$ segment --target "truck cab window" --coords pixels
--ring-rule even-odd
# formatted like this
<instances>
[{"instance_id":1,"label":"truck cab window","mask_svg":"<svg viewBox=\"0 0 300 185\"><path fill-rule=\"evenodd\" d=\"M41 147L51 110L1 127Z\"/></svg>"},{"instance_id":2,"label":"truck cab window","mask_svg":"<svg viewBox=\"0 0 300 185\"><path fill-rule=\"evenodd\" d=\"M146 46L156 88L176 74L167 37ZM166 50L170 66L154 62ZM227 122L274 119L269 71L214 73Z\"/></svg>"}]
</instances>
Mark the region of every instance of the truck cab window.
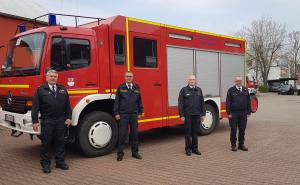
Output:
<instances>
[{"instance_id":1,"label":"truck cab window","mask_svg":"<svg viewBox=\"0 0 300 185\"><path fill-rule=\"evenodd\" d=\"M120 65L126 64L125 63L125 37L122 35L115 35L114 38L114 56L115 64Z\"/></svg>"},{"instance_id":2,"label":"truck cab window","mask_svg":"<svg viewBox=\"0 0 300 185\"><path fill-rule=\"evenodd\" d=\"M134 55L134 66L136 67L155 68L157 67L157 42L158 41L154 40L139 38L135 38L133 39Z\"/></svg>"},{"instance_id":3,"label":"truck cab window","mask_svg":"<svg viewBox=\"0 0 300 185\"><path fill-rule=\"evenodd\" d=\"M80 39L63 38L59 37L54 37L52 41L51 54L51 68L56 70L59 71L76 69L85 67L89 66L90 62L90 44L88 40Z\"/></svg>"}]
</instances>

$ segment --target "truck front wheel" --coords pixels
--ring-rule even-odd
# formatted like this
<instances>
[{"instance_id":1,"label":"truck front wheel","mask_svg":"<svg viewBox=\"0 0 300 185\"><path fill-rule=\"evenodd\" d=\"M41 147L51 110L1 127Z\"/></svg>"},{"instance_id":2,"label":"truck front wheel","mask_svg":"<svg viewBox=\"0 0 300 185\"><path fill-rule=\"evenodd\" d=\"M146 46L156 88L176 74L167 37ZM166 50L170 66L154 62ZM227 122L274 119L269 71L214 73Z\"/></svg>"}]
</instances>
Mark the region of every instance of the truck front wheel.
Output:
<instances>
[{"instance_id":1,"label":"truck front wheel","mask_svg":"<svg viewBox=\"0 0 300 185\"><path fill-rule=\"evenodd\" d=\"M118 130L117 124L115 120L112 116L104 112L99 111L95 112L92 112L84 116L79 125L77 135L77 143L81 151L85 156L89 157L93 157L102 156L107 154L111 152L114 148L117 142Z\"/></svg>"}]
</instances>

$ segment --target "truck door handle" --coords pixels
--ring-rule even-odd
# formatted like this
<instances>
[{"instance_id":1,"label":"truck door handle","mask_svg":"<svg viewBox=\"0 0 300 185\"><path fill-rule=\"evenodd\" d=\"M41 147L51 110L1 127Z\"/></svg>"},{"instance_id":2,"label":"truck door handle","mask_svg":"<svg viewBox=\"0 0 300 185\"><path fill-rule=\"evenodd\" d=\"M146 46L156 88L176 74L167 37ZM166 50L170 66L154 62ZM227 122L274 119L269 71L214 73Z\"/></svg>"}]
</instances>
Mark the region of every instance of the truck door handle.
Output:
<instances>
[{"instance_id":1,"label":"truck door handle","mask_svg":"<svg viewBox=\"0 0 300 185\"><path fill-rule=\"evenodd\" d=\"M84 85L88 86L96 86L96 84L91 82L89 82Z\"/></svg>"},{"instance_id":2,"label":"truck door handle","mask_svg":"<svg viewBox=\"0 0 300 185\"><path fill-rule=\"evenodd\" d=\"M162 85L158 82L156 82L155 81L154 86L160 86Z\"/></svg>"}]
</instances>

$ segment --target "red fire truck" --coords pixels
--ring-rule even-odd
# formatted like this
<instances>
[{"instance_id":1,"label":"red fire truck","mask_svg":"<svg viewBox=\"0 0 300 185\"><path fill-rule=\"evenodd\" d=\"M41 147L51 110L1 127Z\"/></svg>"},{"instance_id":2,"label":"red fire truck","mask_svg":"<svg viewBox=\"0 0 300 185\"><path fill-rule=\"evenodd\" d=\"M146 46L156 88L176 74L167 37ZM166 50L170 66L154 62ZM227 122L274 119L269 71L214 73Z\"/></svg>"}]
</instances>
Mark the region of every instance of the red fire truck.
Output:
<instances>
[{"instance_id":1,"label":"red fire truck","mask_svg":"<svg viewBox=\"0 0 300 185\"><path fill-rule=\"evenodd\" d=\"M113 105L117 86L124 81L124 72L131 70L134 74L134 81L140 85L144 107L144 113L139 122L139 130L145 130L182 124L179 118L177 107L178 95L181 87L185 86L188 74L196 74L198 84L203 90L205 96L206 118L200 126L199 134L204 135L211 133L218 124L220 119L227 117L225 105L227 89L233 85L234 76L239 75L245 76L245 41L237 38L189 29L123 16L116 16L105 19L99 19L83 25L69 26L56 25L55 14L49 14L49 26L36 28L26 31L19 33L10 41L5 62L0 76L0 125L13 131L12 135L17 136L24 133L40 135L32 129L31 115L32 97L36 89L40 84L45 83L45 71L50 68L58 71L59 77L59 83L64 85L68 90L73 110L73 124L69 130L69 140L74 141L85 155L89 157L104 155L112 151L116 144L117 140L118 127L113 115ZM257 98L252 96L253 102L253 111L257 108ZM78 16L74 16L77 21Z\"/></svg>"}]
</instances>

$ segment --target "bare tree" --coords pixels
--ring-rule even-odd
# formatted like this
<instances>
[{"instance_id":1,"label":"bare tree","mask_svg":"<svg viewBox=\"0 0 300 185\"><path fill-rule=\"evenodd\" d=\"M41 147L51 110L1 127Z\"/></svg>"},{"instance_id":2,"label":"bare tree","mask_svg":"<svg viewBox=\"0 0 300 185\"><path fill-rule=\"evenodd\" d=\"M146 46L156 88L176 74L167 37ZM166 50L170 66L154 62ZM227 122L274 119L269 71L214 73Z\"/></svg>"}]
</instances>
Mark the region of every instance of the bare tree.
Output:
<instances>
[{"instance_id":1,"label":"bare tree","mask_svg":"<svg viewBox=\"0 0 300 185\"><path fill-rule=\"evenodd\" d=\"M281 52L283 48L284 41L286 34L286 30L285 25L278 23L274 21L270 18L262 17L261 19L253 21L248 27L243 27L242 30L237 33L237 35L246 39L248 48L247 49L247 60L253 64L254 70L256 67L256 72L260 72L264 84L267 85L267 81L271 65L279 58L280 58Z\"/></svg>"},{"instance_id":2,"label":"bare tree","mask_svg":"<svg viewBox=\"0 0 300 185\"><path fill-rule=\"evenodd\" d=\"M286 46L286 56L288 60L289 70L290 68L290 73L291 77L295 77L297 74L297 65L300 64L300 32L298 31L292 31L292 32L288 34Z\"/></svg>"}]
</instances>

